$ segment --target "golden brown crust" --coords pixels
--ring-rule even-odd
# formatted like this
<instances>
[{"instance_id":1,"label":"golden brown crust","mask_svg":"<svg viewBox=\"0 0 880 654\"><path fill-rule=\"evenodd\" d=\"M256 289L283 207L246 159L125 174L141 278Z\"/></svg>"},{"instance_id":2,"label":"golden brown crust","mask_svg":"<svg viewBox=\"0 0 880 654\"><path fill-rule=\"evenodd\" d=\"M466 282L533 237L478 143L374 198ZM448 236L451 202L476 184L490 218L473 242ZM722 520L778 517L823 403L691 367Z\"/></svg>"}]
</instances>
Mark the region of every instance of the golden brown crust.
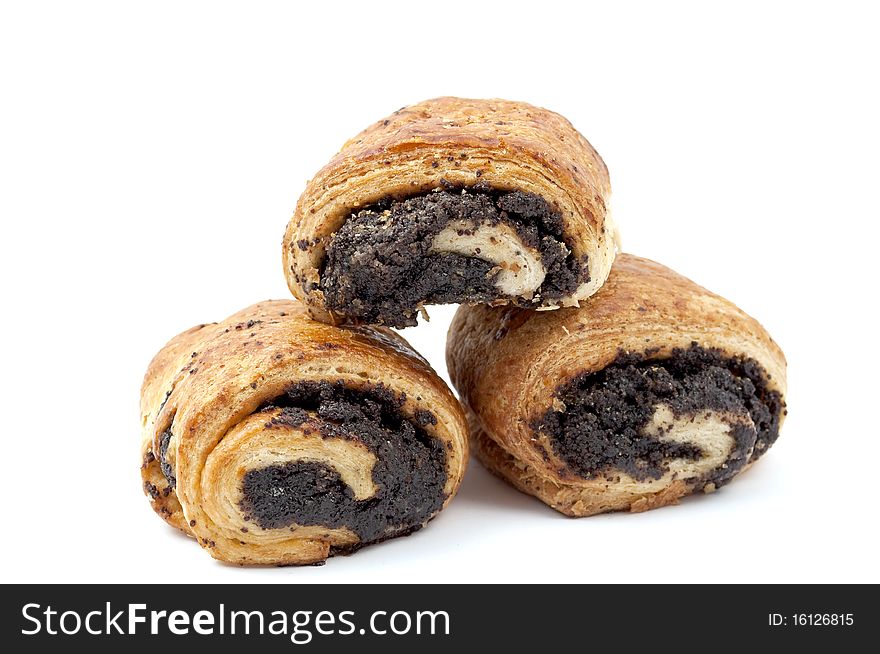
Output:
<instances>
[{"instance_id":1,"label":"golden brown crust","mask_svg":"<svg viewBox=\"0 0 880 654\"><path fill-rule=\"evenodd\" d=\"M255 304L221 322L193 328L175 337L155 356L146 373L141 395L143 480L154 509L172 525L194 536L215 558L241 564L299 564L323 561L333 546L356 546L358 538L346 529L299 527L296 531L249 529L234 499L247 466L243 458L261 459L272 441L278 449L279 430L263 430L264 418L255 424L252 413L300 381L343 381L347 387L357 388L383 386L407 397L401 410L408 417L427 409L437 418L437 424L424 426L427 432L446 446L446 502L456 493L468 456L466 427L459 403L432 369L398 334L381 328L337 328L312 321L301 303L290 301L269 301ZM159 465L160 438L174 424L166 459L175 469L177 487L171 490ZM357 451L344 452L348 465L357 460Z\"/></svg>"},{"instance_id":2,"label":"golden brown crust","mask_svg":"<svg viewBox=\"0 0 880 654\"><path fill-rule=\"evenodd\" d=\"M598 484L587 489L562 482L552 477L543 476L530 466L517 459L499 446L482 428L478 419L469 412L469 421L471 425L471 444L474 455L491 472L524 493L535 496L554 509L571 517L582 517L606 512L623 511L639 512L677 503L680 498L693 491L683 480L676 480L658 492L644 493L621 493L609 486Z\"/></svg>"},{"instance_id":3,"label":"golden brown crust","mask_svg":"<svg viewBox=\"0 0 880 654\"><path fill-rule=\"evenodd\" d=\"M327 242L354 209L371 205L386 197L408 197L440 187L442 180L459 187L471 187L479 181L499 190L520 190L540 195L562 214L564 230L576 257L588 256L590 280L569 297L559 301L547 301L546 306L572 305L594 293L605 281L616 251L615 230L608 211L610 184L606 165L588 142L563 116L525 103L502 100L481 100L441 97L404 108L369 127L344 145L340 152L309 181L283 238L283 263L289 286L294 295L307 303L314 317L325 322L343 322L345 317L328 313L318 285Z\"/></svg>"},{"instance_id":4,"label":"golden brown crust","mask_svg":"<svg viewBox=\"0 0 880 654\"><path fill-rule=\"evenodd\" d=\"M493 471L562 512L574 515L587 515L608 510L641 509L673 502L691 490L678 484L656 485L647 492L642 486L617 487L603 479L584 480L576 474L550 448L535 447L530 421L553 407L555 390L562 384L583 374L603 370L623 352L643 354L650 359L666 358L676 348L686 349L694 342L707 349L716 348L729 357L746 356L758 362L766 372L769 390L785 395L786 365L784 354L759 323L732 304L660 264L624 253L618 257L604 287L578 309L548 312L478 306L460 308L451 324L447 346L447 361L451 378L471 416L473 445L477 457Z\"/></svg>"}]
</instances>

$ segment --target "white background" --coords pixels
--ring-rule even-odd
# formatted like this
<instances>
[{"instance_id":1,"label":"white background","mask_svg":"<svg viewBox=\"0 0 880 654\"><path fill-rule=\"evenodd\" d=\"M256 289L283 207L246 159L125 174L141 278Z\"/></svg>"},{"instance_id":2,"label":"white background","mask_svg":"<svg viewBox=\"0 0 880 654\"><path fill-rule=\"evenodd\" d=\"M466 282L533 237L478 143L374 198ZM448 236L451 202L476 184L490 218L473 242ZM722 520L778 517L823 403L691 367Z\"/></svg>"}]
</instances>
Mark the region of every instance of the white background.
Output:
<instances>
[{"instance_id":1,"label":"white background","mask_svg":"<svg viewBox=\"0 0 880 654\"><path fill-rule=\"evenodd\" d=\"M214 582L437 581L629 581L878 582L876 477L880 471L876 270L880 188L877 18L867 3L732 3L724 10L707 3L489 3L447 1L441 3L301 2L4 3L0 16L0 211L2 218L2 470L3 530L2 581ZM790 413L779 442L755 468L717 494L645 514L569 520L501 483L472 462L458 498L425 531L311 568L245 570L221 564L156 518L142 495L138 466L138 391L147 362L169 337L198 322L215 321L257 300L288 296L279 261L282 232L305 182L351 135L403 105L443 94L522 99L568 116L602 154L612 173L614 211L628 251L661 261L731 299L761 320L785 350L789 361ZM405 333L445 377L444 338L453 307L431 309L432 322Z\"/></svg>"}]
</instances>

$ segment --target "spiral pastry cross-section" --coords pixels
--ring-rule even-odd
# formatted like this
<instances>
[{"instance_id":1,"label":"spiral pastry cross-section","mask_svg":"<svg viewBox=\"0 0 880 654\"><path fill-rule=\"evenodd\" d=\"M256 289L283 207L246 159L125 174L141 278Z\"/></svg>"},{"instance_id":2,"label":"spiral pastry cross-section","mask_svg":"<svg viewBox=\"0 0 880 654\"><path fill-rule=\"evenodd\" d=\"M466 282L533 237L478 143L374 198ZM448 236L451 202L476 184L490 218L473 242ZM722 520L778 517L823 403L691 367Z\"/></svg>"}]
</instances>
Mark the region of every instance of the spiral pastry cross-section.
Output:
<instances>
[{"instance_id":1,"label":"spiral pastry cross-section","mask_svg":"<svg viewBox=\"0 0 880 654\"><path fill-rule=\"evenodd\" d=\"M466 423L459 404L436 373L401 337L383 328L339 328L312 321L300 302L270 301L254 305L221 322L194 327L171 340L150 363L141 393L143 487L155 511L171 524L196 538L216 559L243 565L286 565L320 563L329 556L418 530L440 511L457 491L468 457Z\"/></svg>"},{"instance_id":2,"label":"spiral pastry cross-section","mask_svg":"<svg viewBox=\"0 0 880 654\"><path fill-rule=\"evenodd\" d=\"M285 234L283 246L284 269L292 294L307 303L315 317L323 322L377 324L399 327L415 325L424 305L468 302L550 308L575 306L603 284L616 252L616 233L609 211L610 185L606 165L585 138L561 115L521 102L444 97L403 108L356 135L307 185Z\"/></svg>"},{"instance_id":3,"label":"spiral pastry cross-section","mask_svg":"<svg viewBox=\"0 0 880 654\"><path fill-rule=\"evenodd\" d=\"M475 454L491 471L563 513L576 517L621 510L640 511L677 502L681 497L697 491L710 492L727 483L761 457L776 440L785 415L786 361L780 349L758 322L727 301L657 263L630 255L619 255L605 285L578 309L539 313L510 307L463 306L458 310L450 329L446 355L451 377L467 408Z\"/></svg>"}]
</instances>

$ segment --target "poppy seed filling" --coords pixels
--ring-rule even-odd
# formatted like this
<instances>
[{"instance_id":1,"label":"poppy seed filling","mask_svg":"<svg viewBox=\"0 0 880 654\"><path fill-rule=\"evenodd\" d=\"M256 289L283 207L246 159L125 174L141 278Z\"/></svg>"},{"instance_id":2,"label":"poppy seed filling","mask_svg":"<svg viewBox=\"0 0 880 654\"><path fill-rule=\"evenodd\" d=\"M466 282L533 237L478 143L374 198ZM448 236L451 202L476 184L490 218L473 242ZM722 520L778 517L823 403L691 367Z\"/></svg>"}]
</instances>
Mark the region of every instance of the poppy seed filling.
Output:
<instances>
[{"instance_id":1,"label":"poppy seed filling","mask_svg":"<svg viewBox=\"0 0 880 654\"><path fill-rule=\"evenodd\" d=\"M540 196L520 191L498 192L485 184L465 189L440 189L403 200L390 199L355 212L330 239L319 285L329 310L339 312L356 321L400 327L417 325L416 317L421 305L472 302L490 302L502 298L525 308L570 294L589 279L587 259L575 257L563 237L563 218Z\"/></svg>"},{"instance_id":2,"label":"poppy seed filling","mask_svg":"<svg viewBox=\"0 0 880 654\"><path fill-rule=\"evenodd\" d=\"M639 355L621 353L613 363L600 371L582 375L560 386L556 393L557 406L564 410L551 409L532 423L533 429L546 435L554 451L572 471L584 478L613 477L615 472L623 472L638 480L659 479L668 469L669 462L674 459L698 460L707 455L695 444L660 439L646 430L660 404L668 407L676 418L689 417L706 410L749 416L754 427L740 421L731 423L729 433L733 440L732 448L723 465L692 482L699 486L711 483L717 487L728 481L747 463L760 457L778 437L779 421L785 406L779 393L768 389L766 372L756 361L742 357L727 357L717 350L703 348L694 343L688 349L675 349L667 359L649 359L650 353Z\"/></svg>"},{"instance_id":3,"label":"poppy seed filling","mask_svg":"<svg viewBox=\"0 0 880 654\"><path fill-rule=\"evenodd\" d=\"M358 546L415 531L440 510L446 498L446 453L441 441L431 436L424 427L437 423L436 416L422 409L413 417L406 416L401 409L406 398L381 385L352 388L341 382L298 382L263 409L281 408L281 413L267 422L266 427L300 425L307 421L314 424L316 413L323 438L341 438L359 441L377 455L371 477L377 490L372 497L358 501L332 465L314 461L296 461L247 471L242 479L240 507L247 519L266 529L313 525L350 529L360 538Z\"/></svg>"},{"instance_id":4,"label":"poppy seed filling","mask_svg":"<svg viewBox=\"0 0 880 654\"><path fill-rule=\"evenodd\" d=\"M161 434L159 442L159 458L160 468L171 490L176 487L176 482L175 471L172 465L167 462L167 453L173 433L170 428Z\"/></svg>"}]
</instances>

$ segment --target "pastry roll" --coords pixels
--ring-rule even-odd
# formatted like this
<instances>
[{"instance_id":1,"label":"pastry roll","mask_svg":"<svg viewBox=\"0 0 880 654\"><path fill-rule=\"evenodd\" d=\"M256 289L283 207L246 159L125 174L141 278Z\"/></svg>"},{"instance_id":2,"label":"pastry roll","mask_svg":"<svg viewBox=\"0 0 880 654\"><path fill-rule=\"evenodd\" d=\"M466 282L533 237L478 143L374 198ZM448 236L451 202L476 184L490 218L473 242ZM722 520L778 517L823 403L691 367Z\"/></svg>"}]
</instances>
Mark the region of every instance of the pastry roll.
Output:
<instances>
[{"instance_id":1,"label":"pastry roll","mask_svg":"<svg viewBox=\"0 0 880 654\"><path fill-rule=\"evenodd\" d=\"M218 560L241 564L317 564L332 555L418 530L437 514L457 491L468 456L466 424L459 404L435 371L399 336L382 328L339 328L312 321L300 302L271 301L256 304L219 323L197 326L175 337L157 354L146 373L141 398L143 487L155 510L169 523L191 535Z\"/></svg>"},{"instance_id":2,"label":"pastry roll","mask_svg":"<svg viewBox=\"0 0 880 654\"><path fill-rule=\"evenodd\" d=\"M324 322L382 324L395 327L413 326L424 305L468 302L545 308L573 306L596 291L605 281L616 251L614 227L608 212L610 185L606 166L591 145L561 115L523 103L500 100L474 100L445 97L401 109L355 136L308 184L284 235L283 248L284 269L291 292L309 306L314 317Z\"/></svg>"},{"instance_id":3,"label":"pastry roll","mask_svg":"<svg viewBox=\"0 0 880 654\"><path fill-rule=\"evenodd\" d=\"M681 497L697 491L714 491L756 461L776 441L785 413L786 363L782 352L758 322L727 301L655 262L629 255L619 255L605 285L578 309L540 313L513 307L462 306L450 326L447 357L451 377L469 413L472 442L477 457L494 473L566 515L581 516L620 510L640 511L674 503Z\"/></svg>"}]
</instances>

